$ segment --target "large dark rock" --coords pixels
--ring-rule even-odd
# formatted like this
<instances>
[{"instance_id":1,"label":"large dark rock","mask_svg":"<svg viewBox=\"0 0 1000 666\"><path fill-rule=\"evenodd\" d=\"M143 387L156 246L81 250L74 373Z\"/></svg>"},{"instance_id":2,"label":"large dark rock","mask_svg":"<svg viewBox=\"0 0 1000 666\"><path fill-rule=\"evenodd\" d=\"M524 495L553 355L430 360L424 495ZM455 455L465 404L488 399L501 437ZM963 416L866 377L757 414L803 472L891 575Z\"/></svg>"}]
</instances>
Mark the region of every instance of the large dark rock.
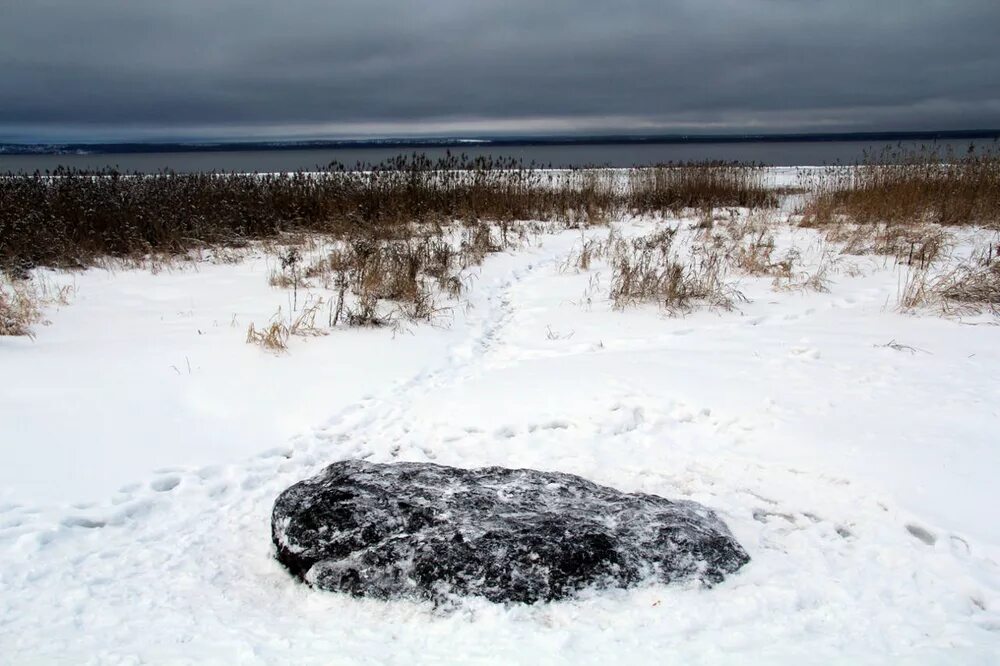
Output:
<instances>
[{"instance_id":1,"label":"large dark rock","mask_svg":"<svg viewBox=\"0 0 1000 666\"><path fill-rule=\"evenodd\" d=\"M666 582L694 579L715 584L750 560L713 511L690 501L672 501L653 495L623 493L569 474L499 468L461 469L421 463L375 464L354 460L334 463L317 476L291 486L278 497L273 510L272 531L278 559L295 575L317 588L383 599L406 597L440 599L450 594L481 596L491 600L528 602L559 599L589 585L624 587L646 580Z\"/></svg>"}]
</instances>

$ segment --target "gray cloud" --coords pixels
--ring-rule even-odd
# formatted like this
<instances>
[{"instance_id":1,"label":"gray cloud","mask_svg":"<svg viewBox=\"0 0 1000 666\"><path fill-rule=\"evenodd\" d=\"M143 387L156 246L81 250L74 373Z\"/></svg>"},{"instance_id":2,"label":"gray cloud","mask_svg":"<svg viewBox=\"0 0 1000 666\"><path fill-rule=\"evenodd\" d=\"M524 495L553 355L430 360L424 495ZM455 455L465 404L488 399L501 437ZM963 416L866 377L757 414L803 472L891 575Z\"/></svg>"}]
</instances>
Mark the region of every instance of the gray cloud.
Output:
<instances>
[{"instance_id":1,"label":"gray cloud","mask_svg":"<svg viewBox=\"0 0 1000 666\"><path fill-rule=\"evenodd\" d=\"M1000 22L1000 4L993 0L679 0L567 1L370 0L363 2L304 0L178 0L146 3L123 0L4 0L0 4L0 137L45 139L342 135L586 130L765 131L969 128L1000 126L1000 52L995 35Z\"/></svg>"}]
</instances>

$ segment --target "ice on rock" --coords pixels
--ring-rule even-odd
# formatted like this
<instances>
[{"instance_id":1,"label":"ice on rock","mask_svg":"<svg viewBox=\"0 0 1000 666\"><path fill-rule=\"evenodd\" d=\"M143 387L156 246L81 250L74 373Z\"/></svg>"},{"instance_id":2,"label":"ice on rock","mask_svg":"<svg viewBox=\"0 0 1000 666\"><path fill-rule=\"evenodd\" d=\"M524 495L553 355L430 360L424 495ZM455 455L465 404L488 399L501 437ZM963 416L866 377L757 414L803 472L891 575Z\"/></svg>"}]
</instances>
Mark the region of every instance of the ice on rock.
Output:
<instances>
[{"instance_id":1,"label":"ice on rock","mask_svg":"<svg viewBox=\"0 0 1000 666\"><path fill-rule=\"evenodd\" d=\"M718 583L750 560L715 513L695 502L670 500L653 495L624 493L569 474L504 468L461 469L426 463L376 464L350 459L330 465L321 474L291 486L277 498L272 514L272 534L279 560L297 577L317 588L382 599L411 598L440 599L451 595L484 597L495 602L534 602L564 598L585 587L626 587L645 581L671 582L696 579L708 584Z\"/></svg>"}]
</instances>

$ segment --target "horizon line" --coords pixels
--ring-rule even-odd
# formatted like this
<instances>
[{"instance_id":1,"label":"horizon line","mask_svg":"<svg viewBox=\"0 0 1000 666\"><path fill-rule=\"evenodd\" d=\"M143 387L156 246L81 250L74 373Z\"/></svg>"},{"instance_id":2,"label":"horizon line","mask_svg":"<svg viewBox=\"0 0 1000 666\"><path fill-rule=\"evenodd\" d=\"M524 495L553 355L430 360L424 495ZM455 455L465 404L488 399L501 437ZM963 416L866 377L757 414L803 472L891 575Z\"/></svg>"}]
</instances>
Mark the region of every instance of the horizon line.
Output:
<instances>
[{"instance_id":1,"label":"horizon line","mask_svg":"<svg viewBox=\"0 0 1000 666\"><path fill-rule=\"evenodd\" d=\"M429 148L584 145L621 144L666 144L873 141L1000 139L1000 129L977 128L957 130L895 130L852 132L717 133L708 134L688 133L594 133L540 134L536 133L491 135L392 136L361 138L319 139L296 139L194 140L166 139L135 141L6 142L0 139L0 154L9 155L63 154L77 152L104 154L147 152L155 153L272 150L297 150L351 148Z\"/></svg>"}]
</instances>

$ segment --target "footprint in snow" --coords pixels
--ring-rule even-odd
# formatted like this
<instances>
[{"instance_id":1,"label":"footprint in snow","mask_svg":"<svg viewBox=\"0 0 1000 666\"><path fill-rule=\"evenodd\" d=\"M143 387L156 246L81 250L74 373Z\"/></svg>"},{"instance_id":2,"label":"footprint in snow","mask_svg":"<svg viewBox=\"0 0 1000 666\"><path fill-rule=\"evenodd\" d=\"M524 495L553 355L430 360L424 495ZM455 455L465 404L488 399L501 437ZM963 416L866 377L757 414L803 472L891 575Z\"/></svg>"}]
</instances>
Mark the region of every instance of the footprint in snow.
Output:
<instances>
[{"instance_id":1,"label":"footprint in snow","mask_svg":"<svg viewBox=\"0 0 1000 666\"><path fill-rule=\"evenodd\" d=\"M918 525L910 523L905 525L906 530L913 536L925 544L931 546L935 544L937 539L936 536L926 529Z\"/></svg>"},{"instance_id":2,"label":"footprint in snow","mask_svg":"<svg viewBox=\"0 0 1000 666\"><path fill-rule=\"evenodd\" d=\"M168 492L174 489L180 484L181 480L179 476L167 476L155 480L151 482L150 486L154 491L161 492Z\"/></svg>"},{"instance_id":3,"label":"footprint in snow","mask_svg":"<svg viewBox=\"0 0 1000 666\"><path fill-rule=\"evenodd\" d=\"M566 430L571 427L568 422L560 420L555 420L541 424L533 424L528 427L529 433L533 433L539 430Z\"/></svg>"},{"instance_id":4,"label":"footprint in snow","mask_svg":"<svg viewBox=\"0 0 1000 666\"><path fill-rule=\"evenodd\" d=\"M61 524L66 527L79 527L89 529L101 528L105 526L106 522L102 520L89 518L82 516L71 516L64 518L61 522Z\"/></svg>"},{"instance_id":5,"label":"footprint in snow","mask_svg":"<svg viewBox=\"0 0 1000 666\"><path fill-rule=\"evenodd\" d=\"M229 484L225 483L221 483L209 488L208 493L209 497L214 499L219 498L226 494L230 488Z\"/></svg>"},{"instance_id":6,"label":"footprint in snow","mask_svg":"<svg viewBox=\"0 0 1000 666\"><path fill-rule=\"evenodd\" d=\"M222 470L220 466L214 465L207 466L200 469L196 472L199 478L203 480L207 480L218 476Z\"/></svg>"}]
</instances>

